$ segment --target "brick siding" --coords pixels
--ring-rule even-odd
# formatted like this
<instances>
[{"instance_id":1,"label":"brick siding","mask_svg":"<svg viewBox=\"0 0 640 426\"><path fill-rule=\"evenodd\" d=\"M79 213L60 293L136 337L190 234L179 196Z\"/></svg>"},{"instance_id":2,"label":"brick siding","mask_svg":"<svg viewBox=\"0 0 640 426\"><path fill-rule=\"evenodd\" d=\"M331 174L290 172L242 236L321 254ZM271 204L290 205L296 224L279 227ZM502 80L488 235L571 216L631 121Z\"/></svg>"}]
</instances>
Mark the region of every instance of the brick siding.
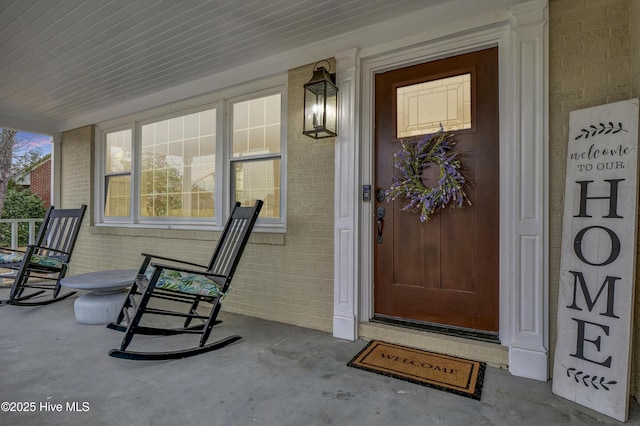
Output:
<instances>
[{"instance_id":1,"label":"brick siding","mask_svg":"<svg viewBox=\"0 0 640 426\"><path fill-rule=\"evenodd\" d=\"M39 196L43 201L45 208L51 205L51 178L52 174L51 165L51 160L49 159L32 170L30 174L30 188L31 192Z\"/></svg>"}]
</instances>

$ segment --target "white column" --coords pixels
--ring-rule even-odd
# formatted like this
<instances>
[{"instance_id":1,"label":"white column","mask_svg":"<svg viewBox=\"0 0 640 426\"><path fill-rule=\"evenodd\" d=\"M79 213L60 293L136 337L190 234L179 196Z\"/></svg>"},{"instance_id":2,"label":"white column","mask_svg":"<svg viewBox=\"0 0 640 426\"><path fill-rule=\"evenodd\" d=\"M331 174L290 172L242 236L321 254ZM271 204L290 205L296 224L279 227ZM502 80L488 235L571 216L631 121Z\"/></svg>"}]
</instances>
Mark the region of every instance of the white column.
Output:
<instances>
[{"instance_id":1,"label":"white column","mask_svg":"<svg viewBox=\"0 0 640 426\"><path fill-rule=\"evenodd\" d=\"M61 208L61 168L62 148L61 133L57 133L52 136L51 168L51 204L57 208Z\"/></svg>"},{"instance_id":2,"label":"white column","mask_svg":"<svg viewBox=\"0 0 640 426\"><path fill-rule=\"evenodd\" d=\"M549 338L548 305L548 107L548 38L546 1L533 1L512 7L511 32L511 65L514 73L512 85L513 109L507 114L513 123L511 136L514 159L513 166L514 185L508 193L514 196L512 203L514 235L512 257L514 268L511 273L509 326L510 372L515 375L544 381L548 379L548 343Z\"/></svg>"},{"instance_id":3,"label":"white column","mask_svg":"<svg viewBox=\"0 0 640 426\"><path fill-rule=\"evenodd\" d=\"M351 340L357 339L358 315L357 311L358 289L359 238L358 234L359 196L359 183L360 169L358 160L359 156L358 129L358 105L357 101L358 83L357 49L351 49L336 55L337 83L339 90L339 112L338 135L335 141L335 187L334 238L334 300L333 333L335 337Z\"/></svg>"}]
</instances>

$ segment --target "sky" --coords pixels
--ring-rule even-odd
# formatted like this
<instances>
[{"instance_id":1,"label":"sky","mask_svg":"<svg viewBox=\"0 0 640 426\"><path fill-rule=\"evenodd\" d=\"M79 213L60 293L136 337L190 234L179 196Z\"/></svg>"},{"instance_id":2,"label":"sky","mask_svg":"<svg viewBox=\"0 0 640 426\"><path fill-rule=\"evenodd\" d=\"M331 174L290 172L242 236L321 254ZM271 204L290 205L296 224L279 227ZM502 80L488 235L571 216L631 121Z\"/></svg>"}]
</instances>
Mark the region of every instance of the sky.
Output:
<instances>
[{"instance_id":1,"label":"sky","mask_svg":"<svg viewBox=\"0 0 640 426\"><path fill-rule=\"evenodd\" d=\"M25 150L40 148L43 155L51 153L52 145L50 136L34 133L19 131L16 136L17 140L20 141L20 146L23 146Z\"/></svg>"}]
</instances>

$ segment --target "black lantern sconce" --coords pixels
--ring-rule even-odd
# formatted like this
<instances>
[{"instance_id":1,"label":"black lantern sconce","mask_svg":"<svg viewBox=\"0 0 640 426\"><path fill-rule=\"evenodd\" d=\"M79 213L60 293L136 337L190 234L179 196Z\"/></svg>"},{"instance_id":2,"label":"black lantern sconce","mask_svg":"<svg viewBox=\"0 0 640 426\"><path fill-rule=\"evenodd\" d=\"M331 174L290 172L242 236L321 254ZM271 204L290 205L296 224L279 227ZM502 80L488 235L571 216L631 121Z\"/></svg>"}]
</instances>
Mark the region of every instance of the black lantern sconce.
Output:
<instances>
[{"instance_id":1,"label":"black lantern sconce","mask_svg":"<svg viewBox=\"0 0 640 426\"><path fill-rule=\"evenodd\" d=\"M337 136L337 117L338 89L335 83L335 74L329 74L328 70L323 66L317 66L322 63L326 63L330 66L329 61L320 61L314 65L313 76L304 86L304 113L303 134L312 138L317 139Z\"/></svg>"}]
</instances>

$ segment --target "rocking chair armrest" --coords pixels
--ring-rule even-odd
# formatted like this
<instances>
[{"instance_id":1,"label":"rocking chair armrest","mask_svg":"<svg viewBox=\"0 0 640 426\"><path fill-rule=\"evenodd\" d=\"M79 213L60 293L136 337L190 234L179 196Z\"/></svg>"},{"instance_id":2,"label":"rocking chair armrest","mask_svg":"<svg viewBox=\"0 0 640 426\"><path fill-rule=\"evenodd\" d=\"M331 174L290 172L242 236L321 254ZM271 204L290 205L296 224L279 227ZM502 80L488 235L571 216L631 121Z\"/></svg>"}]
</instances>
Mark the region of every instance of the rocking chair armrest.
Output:
<instances>
[{"instance_id":1,"label":"rocking chair armrest","mask_svg":"<svg viewBox=\"0 0 640 426\"><path fill-rule=\"evenodd\" d=\"M0 252L5 251L12 252L25 253L25 250L17 249L13 249L9 247L0 247Z\"/></svg>"},{"instance_id":2,"label":"rocking chair armrest","mask_svg":"<svg viewBox=\"0 0 640 426\"><path fill-rule=\"evenodd\" d=\"M27 245L28 249L41 249L45 250L62 254L67 255L71 254L70 253L65 251L59 250L44 246L32 245Z\"/></svg>"},{"instance_id":3,"label":"rocking chair armrest","mask_svg":"<svg viewBox=\"0 0 640 426\"><path fill-rule=\"evenodd\" d=\"M169 265L152 262L150 265L155 268L166 269L181 272L193 274L202 275L208 277L225 278L227 276L207 271L201 271Z\"/></svg>"},{"instance_id":4,"label":"rocking chair armrest","mask_svg":"<svg viewBox=\"0 0 640 426\"><path fill-rule=\"evenodd\" d=\"M152 255L154 254L140 253L144 256L149 258L162 260L180 263L181 264L193 266L207 269L207 266L187 261L180 260L162 256Z\"/></svg>"}]
</instances>

